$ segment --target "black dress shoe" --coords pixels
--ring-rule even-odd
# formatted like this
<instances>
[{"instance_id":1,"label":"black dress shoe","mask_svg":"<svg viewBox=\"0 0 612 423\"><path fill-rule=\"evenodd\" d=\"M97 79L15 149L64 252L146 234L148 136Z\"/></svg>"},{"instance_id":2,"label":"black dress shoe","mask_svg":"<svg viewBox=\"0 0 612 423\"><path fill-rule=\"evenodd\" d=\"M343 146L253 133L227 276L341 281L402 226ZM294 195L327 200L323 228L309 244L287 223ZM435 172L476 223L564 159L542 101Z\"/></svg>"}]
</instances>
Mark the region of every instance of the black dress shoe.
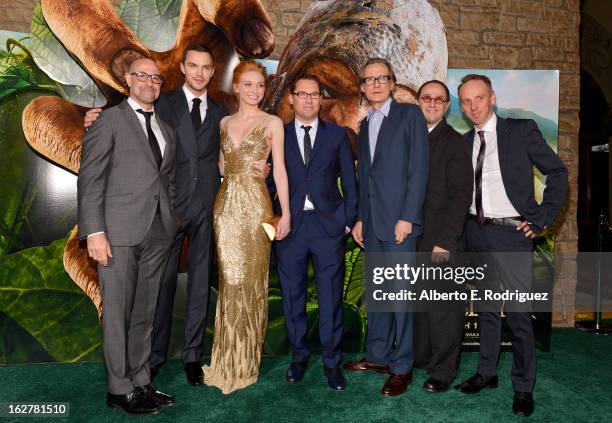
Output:
<instances>
[{"instance_id":1,"label":"black dress shoe","mask_svg":"<svg viewBox=\"0 0 612 423\"><path fill-rule=\"evenodd\" d=\"M343 374L340 366L333 368L324 367L324 372L328 382L329 387L334 390L343 391L346 387L346 379Z\"/></svg>"},{"instance_id":2,"label":"black dress shoe","mask_svg":"<svg viewBox=\"0 0 612 423\"><path fill-rule=\"evenodd\" d=\"M136 389L128 394L120 395L116 395L107 393L106 402L107 406L111 408L120 410L127 415L134 416L147 416L159 414L161 408L158 403L146 397L143 391L138 389Z\"/></svg>"},{"instance_id":3,"label":"black dress shoe","mask_svg":"<svg viewBox=\"0 0 612 423\"><path fill-rule=\"evenodd\" d=\"M290 383L296 383L302 380L305 374L308 364L307 362L292 362L289 368L286 373L286 381Z\"/></svg>"},{"instance_id":4,"label":"black dress shoe","mask_svg":"<svg viewBox=\"0 0 612 423\"><path fill-rule=\"evenodd\" d=\"M144 394L147 398L157 402L161 408L165 408L173 405L176 403L175 398L170 395L164 393L155 389L151 384L138 388L135 388L142 390Z\"/></svg>"},{"instance_id":5,"label":"black dress shoe","mask_svg":"<svg viewBox=\"0 0 612 423\"><path fill-rule=\"evenodd\" d=\"M532 393L526 392L515 392L513 404L513 412L515 415L527 417L533 413L535 406L533 397Z\"/></svg>"},{"instance_id":6,"label":"black dress shoe","mask_svg":"<svg viewBox=\"0 0 612 423\"><path fill-rule=\"evenodd\" d=\"M478 373L454 387L456 390L460 390L462 393L469 394L474 394L479 392L484 389L494 389L498 387L498 376L496 375L488 378Z\"/></svg>"},{"instance_id":7,"label":"black dress shoe","mask_svg":"<svg viewBox=\"0 0 612 423\"><path fill-rule=\"evenodd\" d=\"M189 362L184 364L186 374L188 383L193 386L199 386L204 385L204 374L200 362Z\"/></svg>"},{"instance_id":8,"label":"black dress shoe","mask_svg":"<svg viewBox=\"0 0 612 423\"><path fill-rule=\"evenodd\" d=\"M434 393L438 393L447 391L450 387L450 383L449 383L430 377L425 382L423 386L423 390L427 392Z\"/></svg>"}]
</instances>

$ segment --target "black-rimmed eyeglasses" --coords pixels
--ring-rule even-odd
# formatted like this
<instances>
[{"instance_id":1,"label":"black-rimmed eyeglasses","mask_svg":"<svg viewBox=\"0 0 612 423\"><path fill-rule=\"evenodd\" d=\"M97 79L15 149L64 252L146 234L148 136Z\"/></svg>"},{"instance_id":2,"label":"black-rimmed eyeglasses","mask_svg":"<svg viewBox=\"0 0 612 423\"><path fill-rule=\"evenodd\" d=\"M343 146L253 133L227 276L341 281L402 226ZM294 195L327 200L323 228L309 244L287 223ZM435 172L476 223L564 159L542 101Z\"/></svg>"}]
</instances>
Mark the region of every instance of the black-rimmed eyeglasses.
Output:
<instances>
[{"instance_id":1,"label":"black-rimmed eyeglasses","mask_svg":"<svg viewBox=\"0 0 612 423\"><path fill-rule=\"evenodd\" d=\"M130 72L131 75L135 76L136 79L141 82L146 82L150 77L153 84L162 84L163 82L163 76L156 74L148 74L144 72Z\"/></svg>"},{"instance_id":2,"label":"black-rimmed eyeglasses","mask_svg":"<svg viewBox=\"0 0 612 423\"><path fill-rule=\"evenodd\" d=\"M314 100L316 100L320 98L322 93L318 92L314 92L308 93L304 91L299 91L301 92L294 92L293 95L294 95L299 98L299 99L304 100L309 97Z\"/></svg>"},{"instance_id":3,"label":"black-rimmed eyeglasses","mask_svg":"<svg viewBox=\"0 0 612 423\"><path fill-rule=\"evenodd\" d=\"M377 82L381 85L385 85L389 83L391 79L391 75L381 75L377 77L367 77L361 78L361 82L368 86L372 86L373 85Z\"/></svg>"}]
</instances>

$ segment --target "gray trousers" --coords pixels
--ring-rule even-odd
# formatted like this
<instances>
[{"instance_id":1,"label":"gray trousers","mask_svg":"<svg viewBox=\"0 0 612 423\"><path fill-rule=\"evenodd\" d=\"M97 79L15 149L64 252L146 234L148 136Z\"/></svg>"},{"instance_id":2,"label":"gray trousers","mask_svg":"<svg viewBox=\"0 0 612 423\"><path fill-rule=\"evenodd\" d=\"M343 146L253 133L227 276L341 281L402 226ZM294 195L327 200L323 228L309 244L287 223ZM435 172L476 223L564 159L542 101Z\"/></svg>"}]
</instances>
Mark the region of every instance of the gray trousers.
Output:
<instances>
[{"instance_id":1,"label":"gray trousers","mask_svg":"<svg viewBox=\"0 0 612 423\"><path fill-rule=\"evenodd\" d=\"M144 239L139 244L132 246L111 246L112 257L106 268L98 264L98 272L103 301L103 344L104 358L107 370L108 392L117 395L129 393L136 387L144 386L150 383L149 359L151 347L151 336L153 321L161 277L167 260L172 240L163 229L160 218L156 216Z\"/></svg>"}]
</instances>

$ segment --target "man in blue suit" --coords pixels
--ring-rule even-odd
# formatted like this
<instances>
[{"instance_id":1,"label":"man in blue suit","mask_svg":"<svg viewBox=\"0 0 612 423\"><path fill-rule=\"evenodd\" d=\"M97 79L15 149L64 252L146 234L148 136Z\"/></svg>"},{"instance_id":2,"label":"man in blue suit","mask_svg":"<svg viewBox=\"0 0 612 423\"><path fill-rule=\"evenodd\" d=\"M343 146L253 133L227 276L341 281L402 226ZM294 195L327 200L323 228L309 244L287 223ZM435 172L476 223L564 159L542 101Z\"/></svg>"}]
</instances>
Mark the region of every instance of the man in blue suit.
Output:
<instances>
[{"instance_id":1,"label":"man in blue suit","mask_svg":"<svg viewBox=\"0 0 612 423\"><path fill-rule=\"evenodd\" d=\"M370 104L367 118L361 122L358 140L359 207L357 221L352 231L355 241L369 252L399 253L415 252L417 239L421 232L421 216L427 185L429 157L428 135L426 122L419 107L411 104L399 104L390 96L395 88L395 77L391 64L383 58L374 58L367 61L363 69L361 80L361 90ZM371 370L380 373L390 373L381 391L382 395L395 396L404 393L411 379L414 358L413 337L413 314L403 311L368 312L368 326L366 342L366 357L361 360L347 363L345 369L358 372Z\"/></svg>"},{"instance_id":2,"label":"man in blue suit","mask_svg":"<svg viewBox=\"0 0 612 423\"><path fill-rule=\"evenodd\" d=\"M295 119L285 126L285 163L289 182L292 231L286 239L273 243L283 297L283 305L287 335L292 348L292 362L286 374L286 380L291 383L298 383L304 376L308 363L306 296L308 281L308 260L313 259L319 306L319 334L323 349L322 360L329 387L336 390L343 390L347 384L340 367L342 359L341 342L343 330L343 288L346 235L354 223L357 212L357 191L353 158L346 130L334 124L321 120L318 116L321 102L320 81L312 75L302 75L292 84L290 102L294 107ZM341 179L342 193L338 187L338 175Z\"/></svg>"}]
</instances>

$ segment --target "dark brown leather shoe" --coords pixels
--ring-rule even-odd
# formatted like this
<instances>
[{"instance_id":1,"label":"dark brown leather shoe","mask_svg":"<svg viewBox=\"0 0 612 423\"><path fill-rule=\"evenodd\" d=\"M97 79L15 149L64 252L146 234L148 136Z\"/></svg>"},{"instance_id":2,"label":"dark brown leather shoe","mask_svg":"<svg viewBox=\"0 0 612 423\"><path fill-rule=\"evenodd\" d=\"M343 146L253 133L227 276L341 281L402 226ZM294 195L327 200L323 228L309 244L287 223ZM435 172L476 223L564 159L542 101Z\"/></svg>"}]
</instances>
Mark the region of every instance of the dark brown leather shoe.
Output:
<instances>
[{"instance_id":1,"label":"dark brown leather shoe","mask_svg":"<svg viewBox=\"0 0 612 423\"><path fill-rule=\"evenodd\" d=\"M374 371L381 374L385 374L390 373L389 366L372 363L364 358L358 361L353 361L345 363L343 367L346 371L355 372Z\"/></svg>"},{"instance_id":2,"label":"dark brown leather shoe","mask_svg":"<svg viewBox=\"0 0 612 423\"><path fill-rule=\"evenodd\" d=\"M384 385L380 393L385 396L397 396L402 394L407 391L407 386L411 383L412 379L412 371L407 374L403 375L399 374L391 373Z\"/></svg>"}]
</instances>

